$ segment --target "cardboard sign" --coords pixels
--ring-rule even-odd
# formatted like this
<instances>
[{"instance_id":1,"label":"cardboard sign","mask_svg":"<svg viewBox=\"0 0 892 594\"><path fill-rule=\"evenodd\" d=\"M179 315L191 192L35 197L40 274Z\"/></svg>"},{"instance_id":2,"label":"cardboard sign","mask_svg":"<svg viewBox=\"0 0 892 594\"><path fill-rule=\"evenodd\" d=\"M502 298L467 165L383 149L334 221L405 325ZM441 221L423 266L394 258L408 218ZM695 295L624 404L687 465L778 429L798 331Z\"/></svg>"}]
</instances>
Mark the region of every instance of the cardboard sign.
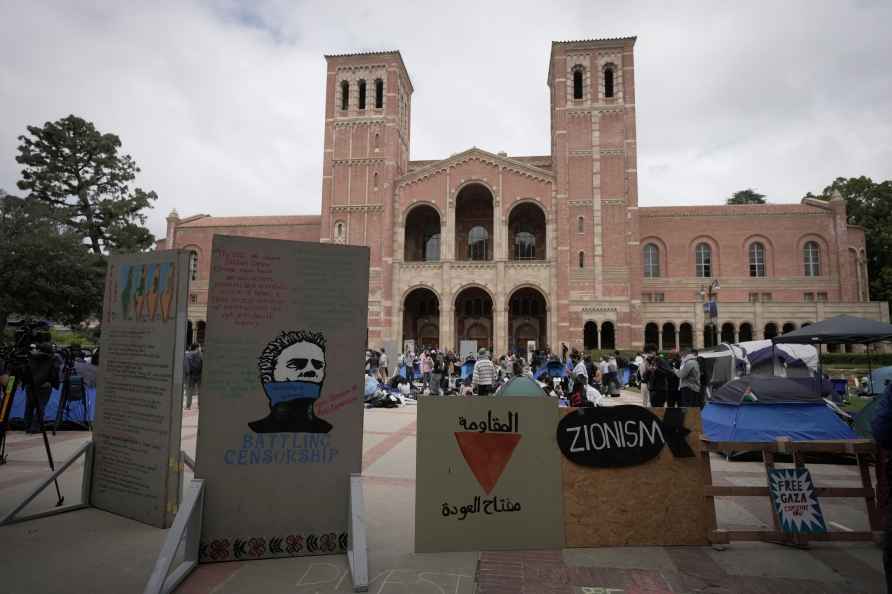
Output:
<instances>
[{"instance_id":1,"label":"cardboard sign","mask_svg":"<svg viewBox=\"0 0 892 594\"><path fill-rule=\"evenodd\" d=\"M675 457L694 457L693 452L687 442L687 435L691 432L684 427L685 409L667 408L662 420L644 407L629 405L611 407L595 407L581 408L563 417L557 427L557 442L564 456L576 464L602 468L631 466L645 463L659 455L664 445L668 444Z\"/></svg>"},{"instance_id":2,"label":"cardboard sign","mask_svg":"<svg viewBox=\"0 0 892 594\"><path fill-rule=\"evenodd\" d=\"M810 473L807 468L795 468L791 469L768 469L769 490L774 510L780 521L783 531L789 533L826 533L827 529Z\"/></svg>"},{"instance_id":3,"label":"cardboard sign","mask_svg":"<svg viewBox=\"0 0 892 594\"><path fill-rule=\"evenodd\" d=\"M187 252L164 251L146 254L110 256L107 271L102 319L101 354L98 372L95 421L93 432L95 451L92 480L91 503L96 507L162 528L171 526L179 500L179 460L181 421L183 361L185 341L188 281L188 256Z\"/></svg>"},{"instance_id":4,"label":"cardboard sign","mask_svg":"<svg viewBox=\"0 0 892 594\"><path fill-rule=\"evenodd\" d=\"M363 405L363 375L368 308L369 252L368 248L224 236L214 236L209 293L208 320L195 475L208 481L199 557L203 562L334 553L346 551L349 474L361 472Z\"/></svg>"},{"instance_id":5,"label":"cardboard sign","mask_svg":"<svg viewBox=\"0 0 892 594\"><path fill-rule=\"evenodd\" d=\"M699 409L652 408L643 410L662 419L662 430L665 437L667 424L675 425L680 419L688 433L684 439L695 456L679 456L669 447L662 447L655 458L636 465L621 467L588 466L574 462L566 456L561 456L564 520L566 547L707 545L710 531L715 528L715 509L704 496L705 480L705 463L700 454L701 421ZM564 418L577 416L579 411L572 409L560 409Z\"/></svg>"},{"instance_id":6,"label":"cardboard sign","mask_svg":"<svg viewBox=\"0 0 892 594\"><path fill-rule=\"evenodd\" d=\"M560 486L560 467L554 429L558 419L557 400L542 397L422 397L419 402L416 465L415 552L466 551L485 549L561 548L563 541Z\"/></svg>"}]
</instances>

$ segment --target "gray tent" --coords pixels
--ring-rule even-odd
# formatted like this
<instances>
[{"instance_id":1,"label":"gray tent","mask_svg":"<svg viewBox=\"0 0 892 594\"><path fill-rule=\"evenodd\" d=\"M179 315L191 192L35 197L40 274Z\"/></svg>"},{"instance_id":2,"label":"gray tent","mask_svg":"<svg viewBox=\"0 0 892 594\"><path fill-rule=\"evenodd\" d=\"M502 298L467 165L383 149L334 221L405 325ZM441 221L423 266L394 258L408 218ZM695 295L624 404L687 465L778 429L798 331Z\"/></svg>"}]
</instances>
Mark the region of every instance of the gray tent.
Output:
<instances>
[{"instance_id":1,"label":"gray tent","mask_svg":"<svg viewBox=\"0 0 892 594\"><path fill-rule=\"evenodd\" d=\"M892 324L845 315L840 315L773 338L773 343L778 344L871 344L879 342L892 340Z\"/></svg>"},{"instance_id":2,"label":"gray tent","mask_svg":"<svg viewBox=\"0 0 892 594\"><path fill-rule=\"evenodd\" d=\"M840 315L773 338L773 344L863 344L868 345L885 341L892 341L892 324L865 319L852 316ZM871 373L871 394L876 393L873 385ZM868 369L870 370L870 351L868 347Z\"/></svg>"}]
</instances>

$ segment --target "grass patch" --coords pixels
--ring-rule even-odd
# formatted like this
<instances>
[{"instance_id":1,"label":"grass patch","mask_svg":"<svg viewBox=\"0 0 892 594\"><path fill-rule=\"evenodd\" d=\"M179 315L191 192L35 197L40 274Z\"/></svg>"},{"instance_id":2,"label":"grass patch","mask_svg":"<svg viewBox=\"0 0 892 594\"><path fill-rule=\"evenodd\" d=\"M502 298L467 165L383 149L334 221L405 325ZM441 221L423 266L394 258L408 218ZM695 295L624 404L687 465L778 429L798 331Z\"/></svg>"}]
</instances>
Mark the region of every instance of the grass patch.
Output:
<instances>
[{"instance_id":1,"label":"grass patch","mask_svg":"<svg viewBox=\"0 0 892 594\"><path fill-rule=\"evenodd\" d=\"M870 398L864 398L856 396L853 396L849 398L848 402L840 407L845 411L853 415L859 412L868 404L873 400Z\"/></svg>"}]
</instances>

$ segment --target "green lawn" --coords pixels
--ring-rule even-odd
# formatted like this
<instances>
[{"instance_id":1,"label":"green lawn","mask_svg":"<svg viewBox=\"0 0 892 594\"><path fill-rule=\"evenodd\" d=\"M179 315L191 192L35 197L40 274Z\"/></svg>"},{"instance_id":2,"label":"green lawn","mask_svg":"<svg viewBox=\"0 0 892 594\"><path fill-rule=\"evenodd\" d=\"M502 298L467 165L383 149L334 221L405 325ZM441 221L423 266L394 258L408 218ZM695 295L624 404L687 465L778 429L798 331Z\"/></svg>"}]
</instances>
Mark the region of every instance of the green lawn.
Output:
<instances>
[{"instance_id":1,"label":"green lawn","mask_svg":"<svg viewBox=\"0 0 892 594\"><path fill-rule=\"evenodd\" d=\"M851 396L846 404L841 406L842 409L850 414L855 414L867 405L872 399L868 398L864 398L855 396Z\"/></svg>"}]
</instances>

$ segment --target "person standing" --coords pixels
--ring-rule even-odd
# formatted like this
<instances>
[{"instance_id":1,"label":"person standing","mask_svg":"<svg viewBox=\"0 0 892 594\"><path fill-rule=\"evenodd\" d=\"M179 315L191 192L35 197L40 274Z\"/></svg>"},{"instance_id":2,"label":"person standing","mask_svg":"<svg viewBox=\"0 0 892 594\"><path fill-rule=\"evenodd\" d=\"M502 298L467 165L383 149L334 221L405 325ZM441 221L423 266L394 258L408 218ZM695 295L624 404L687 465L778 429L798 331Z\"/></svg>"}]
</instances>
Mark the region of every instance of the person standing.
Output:
<instances>
[{"instance_id":1,"label":"person standing","mask_svg":"<svg viewBox=\"0 0 892 594\"><path fill-rule=\"evenodd\" d=\"M886 385L884 392L877 404L875 413L871 421L871 427L874 438L879 446L887 451L886 475L887 485L892 485L892 462L887 452L892 449L892 383ZM885 532L883 542L883 565L887 587L887 592L892 592L892 510L887 503Z\"/></svg>"},{"instance_id":2,"label":"person standing","mask_svg":"<svg viewBox=\"0 0 892 594\"><path fill-rule=\"evenodd\" d=\"M697 351L695 350L686 353L682 359L680 367L675 373L679 380L679 402L681 407L698 407L702 406L700 402L700 370L699 363L697 359Z\"/></svg>"},{"instance_id":3,"label":"person standing","mask_svg":"<svg viewBox=\"0 0 892 594\"><path fill-rule=\"evenodd\" d=\"M379 357L379 376L382 383L387 383L390 378L388 364L388 360L386 352L386 348L382 348L381 353Z\"/></svg>"},{"instance_id":4,"label":"person standing","mask_svg":"<svg viewBox=\"0 0 892 594\"><path fill-rule=\"evenodd\" d=\"M423 387L430 387L431 377L433 366L433 360L429 351L425 349L421 358L421 367Z\"/></svg>"},{"instance_id":5,"label":"person standing","mask_svg":"<svg viewBox=\"0 0 892 594\"><path fill-rule=\"evenodd\" d=\"M442 354L436 351L432 352L432 369L430 377L430 395L440 395L443 376L444 374L445 363Z\"/></svg>"},{"instance_id":6,"label":"person standing","mask_svg":"<svg viewBox=\"0 0 892 594\"><path fill-rule=\"evenodd\" d=\"M672 352L669 356L668 360L669 366L669 373L667 376L668 389L666 403L666 407L679 407L680 401L679 379L675 372L680 368L680 354L677 352Z\"/></svg>"},{"instance_id":7,"label":"person standing","mask_svg":"<svg viewBox=\"0 0 892 594\"><path fill-rule=\"evenodd\" d=\"M645 381L647 382L650 405L653 407L665 407L669 398L670 392L670 380L675 377L671 366L667 360L659 356L655 353L649 353L645 361Z\"/></svg>"},{"instance_id":8,"label":"person standing","mask_svg":"<svg viewBox=\"0 0 892 594\"><path fill-rule=\"evenodd\" d=\"M477 360L474 366L472 377L472 383L475 392L479 395L489 395L493 393L497 374L496 368L490 359L488 351L484 348L479 351Z\"/></svg>"},{"instance_id":9,"label":"person standing","mask_svg":"<svg viewBox=\"0 0 892 594\"><path fill-rule=\"evenodd\" d=\"M184 364L186 389L186 409L191 409L193 397L199 394L201 383L201 377L203 366L203 360L199 344L193 343L188 351L186 352Z\"/></svg>"}]
</instances>

